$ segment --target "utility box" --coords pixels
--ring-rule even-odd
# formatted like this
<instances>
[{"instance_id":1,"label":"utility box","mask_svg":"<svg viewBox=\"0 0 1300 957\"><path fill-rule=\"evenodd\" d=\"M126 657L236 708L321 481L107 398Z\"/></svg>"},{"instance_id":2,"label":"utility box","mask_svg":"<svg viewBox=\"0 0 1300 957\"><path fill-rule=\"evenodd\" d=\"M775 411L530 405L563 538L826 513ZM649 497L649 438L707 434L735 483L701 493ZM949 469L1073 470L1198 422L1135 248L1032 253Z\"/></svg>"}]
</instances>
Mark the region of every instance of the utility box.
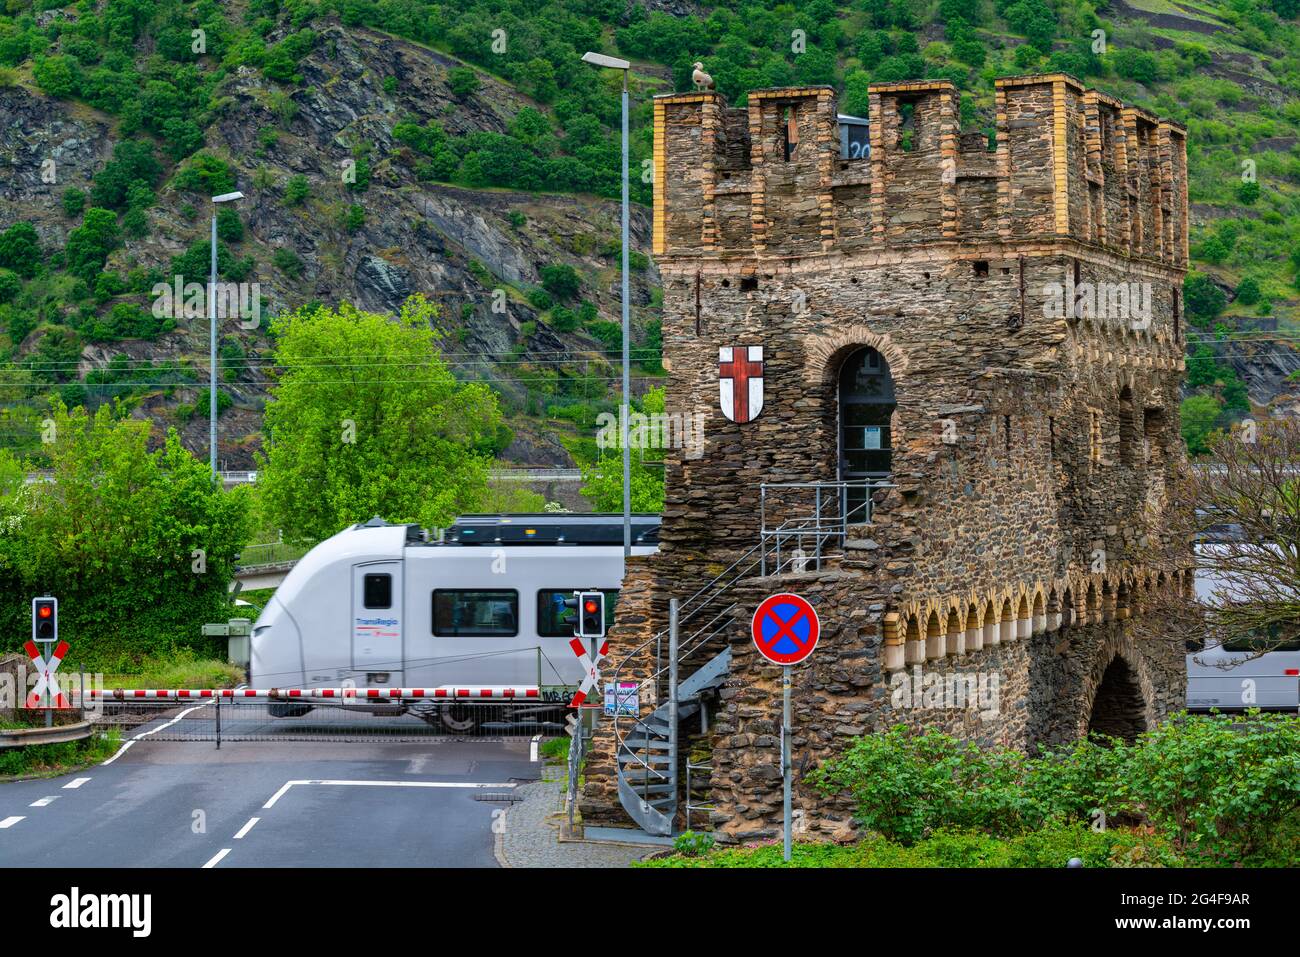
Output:
<instances>
[{"instance_id":1,"label":"utility box","mask_svg":"<svg viewBox=\"0 0 1300 957\"><path fill-rule=\"evenodd\" d=\"M202 625L202 634L206 637L228 637L228 661L247 669L251 659L251 637L252 623L251 619L235 618L226 623L211 623Z\"/></svg>"}]
</instances>

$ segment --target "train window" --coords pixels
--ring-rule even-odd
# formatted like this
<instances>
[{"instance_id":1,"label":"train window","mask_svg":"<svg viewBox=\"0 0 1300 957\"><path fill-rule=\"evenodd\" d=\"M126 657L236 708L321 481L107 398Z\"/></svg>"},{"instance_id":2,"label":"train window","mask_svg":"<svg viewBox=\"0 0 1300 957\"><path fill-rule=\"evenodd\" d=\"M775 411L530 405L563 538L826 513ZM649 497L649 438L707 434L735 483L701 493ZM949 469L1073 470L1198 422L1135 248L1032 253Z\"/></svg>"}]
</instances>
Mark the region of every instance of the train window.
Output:
<instances>
[{"instance_id":1,"label":"train window","mask_svg":"<svg viewBox=\"0 0 1300 957\"><path fill-rule=\"evenodd\" d=\"M440 637L512 637L518 635L518 592L514 590L480 590L438 589L433 592L433 634Z\"/></svg>"},{"instance_id":2,"label":"train window","mask_svg":"<svg viewBox=\"0 0 1300 957\"><path fill-rule=\"evenodd\" d=\"M537 594L537 634L542 637L573 637L574 629L571 612L563 606L563 600L573 597L575 589L540 589ZM614 621L614 613L618 592L617 588L602 590L606 597L605 608L606 628L611 627Z\"/></svg>"},{"instance_id":3,"label":"train window","mask_svg":"<svg viewBox=\"0 0 1300 957\"><path fill-rule=\"evenodd\" d=\"M392 576L388 574L365 574L363 582L363 597L364 607L368 609L386 609L392 607Z\"/></svg>"}]
</instances>

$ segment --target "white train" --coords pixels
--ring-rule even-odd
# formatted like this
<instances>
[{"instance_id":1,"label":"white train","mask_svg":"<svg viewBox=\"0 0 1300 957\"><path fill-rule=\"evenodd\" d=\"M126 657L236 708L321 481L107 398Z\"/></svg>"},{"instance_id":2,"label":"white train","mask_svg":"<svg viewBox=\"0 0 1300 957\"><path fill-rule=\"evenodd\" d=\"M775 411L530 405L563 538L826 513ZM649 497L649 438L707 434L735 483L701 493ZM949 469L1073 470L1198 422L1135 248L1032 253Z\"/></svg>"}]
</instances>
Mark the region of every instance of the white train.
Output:
<instances>
[{"instance_id":1,"label":"white train","mask_svg":"<svg viewBox=\"0 0 1300 957\"><path fill-rule=\"evenodd\" d=\"M1186 655L1187 681L1186 705L1189 711L1204 711L1212 708L1227 711L1251 708L1293 710L1300 707L1300 641L1279 642L1266 639L1261 646L1275 649L1262 654L1252 650L1249 642L1243 641L1211 646ZM1230 525L1212 527L1195 547L1202 554L1209 553L1229 540L1239 540L1240 530ZM1196 577L1197 597L1206 602L1225 600L1216 575L1206 570L1200 570Z\"/></svg>"},{"instance_id":2,"label":"white train","mask_svg":"<svg viewBox=\"0 0 1300 957\"><path fill-rule=\"evenodd\" d=\"M561 603L577 589L599 589L607 592L606 615L611 621L623 574L623 516L600 514L523 514L463 516L435 542L415 525L391 525L377 518L347 529L316 546L295 565L257 619L252 632L249 676L252 687L433 687L445 685L539 685L544 701L566 705L584 672L569 643L574 633ZM634 556L657 551L659 516L635 515L632 524ZM272 711L283 716L307 711L306 705L276 704Z\"/></svg>"}]
</instances>

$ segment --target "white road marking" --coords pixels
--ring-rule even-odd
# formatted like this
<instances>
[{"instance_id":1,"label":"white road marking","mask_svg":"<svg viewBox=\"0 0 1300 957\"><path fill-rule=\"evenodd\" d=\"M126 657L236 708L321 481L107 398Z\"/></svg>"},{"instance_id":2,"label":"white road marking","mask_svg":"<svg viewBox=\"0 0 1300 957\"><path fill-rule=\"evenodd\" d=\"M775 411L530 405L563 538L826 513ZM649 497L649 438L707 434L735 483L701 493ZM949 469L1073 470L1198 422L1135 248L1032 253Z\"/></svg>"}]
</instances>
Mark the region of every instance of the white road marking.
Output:
<instances>
[{"instance_id":1,"label":"white road marking","mask_svg":"<svg viewBox=\"0 0 1300 957\"><path fill-rule=\"evenodd\" d=\"M129 740L123 743L120 749L108 759L103 762L101 766L106 766L114 762L123 754L137 741L173 725L192 712L210 705L215 698L184 710L170 721L144 732L139 733Z\"/></svg>"},{"instance_id":2,"label":"white road marking","mask_svg":"<svg viewBox=\"0 0 1300 957\"><path fill-rule=\"evenodd\" d=\"M388 787L413 787L451 789L514 789L517 785L513 783L434 782L422 781L362 780L314 779L289 780L263 805L263 809L270 809L292 787L296 785L361 786Z\"/></svg>"},{"instance_id":3,"label":"white road marking","mask_svg":"<svg viewBox=\"0 0 1300 957\"><path fill-rule=\"evenodd\" d=\"M542 736L540 733L531 739L530 748L530 761L534 763L539 762L539 746Z\"/></svg>"},{"instance_id":4,"label":"white road marking","mask_svg":"<svg viewBox=\"0 0 1300 957\"><path fill-rule=\"evenodd\" d=\"M63 785L63 789L77 789L92 779L89 777L79 777Z\"/></svg>"},{"instance_id":5,"label":"white road marking","mask_svg":"<svg viewBox=\"0 0 1300 957\"><path fill-rule=\"evenodd\" d=\"M45 796L31 803L28 807L43 807L47 806L56 800L58 796Z\"/></svg>"},{"instance_id":6,"label":"white road marking","mask_svg":"<svg viewBox=\"0 0 1300 957\"><path fill-rule=\"evenodd\" d=\"M214 867L231 852L231 848L224 848L216 854L216 855L203 865L201 869L209 869Z\"/></svg>"},{"instance_id":7,"label":"white road marking","mask_svg":"<svg viewBox=\"0 0 1300 957\"><path fill-rule=\"evenodd\" d=\"M0 821L0 829L8 828L26 818L23 816L10 816Z\"/></svg>"},{"instance_id":8,"label":"white road marking","mask_svg":"<svg viewBox=\"0 0 1300 957\"><path fill-rule=\"evenodd\" d=\"M260 819L259 817L253 817L235 834L234 839L241 839L257 824Z\"/></svg>"}]
</instances>

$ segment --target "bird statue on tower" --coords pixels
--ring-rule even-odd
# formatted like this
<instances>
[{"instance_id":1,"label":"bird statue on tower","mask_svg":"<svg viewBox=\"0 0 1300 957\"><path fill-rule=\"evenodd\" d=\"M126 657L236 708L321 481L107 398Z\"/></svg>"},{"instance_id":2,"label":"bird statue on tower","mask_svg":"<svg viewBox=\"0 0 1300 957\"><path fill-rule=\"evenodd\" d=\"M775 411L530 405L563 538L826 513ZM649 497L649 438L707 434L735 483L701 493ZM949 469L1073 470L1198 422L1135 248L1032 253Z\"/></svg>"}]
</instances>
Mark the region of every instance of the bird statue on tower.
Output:
<instances>
[{"instance_id":1,"label":"bird statue on tower","mask_svg":"<svg viewBox=\"0 0 1300 957\"><path fill-rule=\"evenodd\" d=\"M714 85L713 77L704 71L702 62L697 62L693 64L692 78L696 91L704 91L713 89Z\"/></svg>"}]
</instances>

